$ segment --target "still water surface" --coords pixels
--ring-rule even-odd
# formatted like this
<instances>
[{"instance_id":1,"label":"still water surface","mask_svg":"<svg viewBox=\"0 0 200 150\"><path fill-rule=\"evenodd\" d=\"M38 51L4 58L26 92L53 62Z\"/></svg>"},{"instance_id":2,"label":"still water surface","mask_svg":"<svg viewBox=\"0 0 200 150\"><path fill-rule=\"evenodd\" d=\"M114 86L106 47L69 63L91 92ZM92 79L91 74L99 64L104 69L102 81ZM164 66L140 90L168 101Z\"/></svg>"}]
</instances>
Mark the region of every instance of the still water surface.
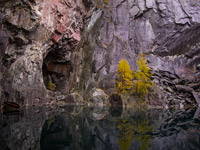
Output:
<instances>
[{"instance_id":1,"label":"still water surface","mask_svg":"<svg viewBox=\"0 0 200 150\"><path fill-rule=\"evenodd\" d=\"M46 107L32 108L28 108L17 114L7 115L0 115L1 118L0 123L0 150L40 150L109 150L171 150L196 150L200 149L200 118L194 119L194 117L196 110L195 108L183 110L161 110L155 109L147 110L134 108L128 109L117 108L79 107L69 106L63 108L51 109Z\"/></svg>"}]
</instances>

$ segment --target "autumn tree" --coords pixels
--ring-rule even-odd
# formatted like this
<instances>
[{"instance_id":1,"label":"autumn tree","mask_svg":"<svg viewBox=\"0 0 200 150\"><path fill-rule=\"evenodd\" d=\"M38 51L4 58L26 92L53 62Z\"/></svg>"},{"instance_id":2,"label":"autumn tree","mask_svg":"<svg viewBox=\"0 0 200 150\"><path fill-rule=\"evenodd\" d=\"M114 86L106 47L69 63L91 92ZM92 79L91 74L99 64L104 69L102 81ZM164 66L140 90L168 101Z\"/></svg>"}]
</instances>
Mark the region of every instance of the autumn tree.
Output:
<instances>
[{"instance_id":1,"label":"autumn tree","mask_svg":"<svg viewBox=\"0 0 200 150\"><path fill-rule=\"evenodd\" d=\"M134 75L136 80L135 81L135 85L133 91L135 93L141 97L143 97L148 94L149 89L152 87L151 75L153 75L150 72L150 68L147 66L146 61L146 60L143 55L139 55L141 56L137 59L138 71L134 73L136 74Z\"/></svg>"},{"instance_id":2,"label":"autumn tree","mask_svg":"<svg viewBox=\"0 0 200 150\"><path fill-rule=\"evenodd\" d=\"M117 71L118 77L116 81L116 85L118 93L120 96L123 92L124 94L127 90L128 91L133 88L133 72L130 68L129 64L128 63L125 59L123 59L119 62Z\"/></svg>"},{"instance_id":3,"label":"autumn tree","mask_svg":"<svg viewBox=\"0 0 200 150\"><path fill-rule=\"evenodd\" d=\"M110 0L98 0L97 2L97 6L98 8L102 8L104 4L107 5L108 5L109 1Z\"/></svg>"},{"instance_id":4,"label":"autumn tree","mask_svg":"<svg viewBox=\"0 0 200 150\"><path fill-rule=\"evenodd\" d=\"M118 76L116 80L116 88L118 92L119 95L126 92L131 92L132 94L141 98L143 98L148 94L149 90L152 86L151 76L150 69L146 63L146 60L143 55L140 55L138 59L137 60L138 70L136 71L131 70L129 65L127 61L124 59L123 59L119 62L117 72Z\"/></svg>"}]
</instances>

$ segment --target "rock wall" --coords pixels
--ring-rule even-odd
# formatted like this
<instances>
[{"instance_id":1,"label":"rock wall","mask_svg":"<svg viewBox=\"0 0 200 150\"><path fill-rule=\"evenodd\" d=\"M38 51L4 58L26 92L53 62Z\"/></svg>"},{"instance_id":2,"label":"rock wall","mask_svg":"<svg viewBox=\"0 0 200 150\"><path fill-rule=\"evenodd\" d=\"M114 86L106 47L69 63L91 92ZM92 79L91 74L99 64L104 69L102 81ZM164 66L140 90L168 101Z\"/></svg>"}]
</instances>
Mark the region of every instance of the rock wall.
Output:
<instances>
[{"instance_id":1,"label":"rock wall","mask_svg":"<svg viewBox=\"0 0 200 150\"><path fill-rule=\"evenodd\" d=\"M200 78L199 66L200 60L200 49L199 45L200 41L199 37L200 29L200 16L199 18L200 1L195 1L191 0L187 1L171 0L120 0L109 0L108 6L105 3L104 7L94 11L92 16L85 30L84 44L82 52L83 52L83 57L81 67L82 70L79 76L80 78L78 85L79 89L89 89L94 86L97 86L104 89L109 93L114 86L114 81L117 65L121 59L126 59L134 70L137 68L136 59L140 53L145 54L148 64L152 68L152 72L156 74L154 80L159 80L157 83L162 92L167 90L161 88L163 87L168 86L172 87L178 84L187 86L191 83L198 83ZM183 80L183 83L173 82L170 78L170 76L174 76L176 80L180 81ZM167 73L169 84L161 81L166 75ZM177 88L172 88L172 93L176 94ZM158 101L162 100L166 92L160 96ZM199 89L193 89L198 92L199 92ZM181 98L179 98L178 103L180 103ZM193 103L195 103L191 95Z\"/></svg>"},{"instance_id":2,"label":"rock wall","mask_svg":"<svg viewBox=\"0 0 200 150\"><path fill-rule=\"evenodd\" d=\"M44 84L44 79L43 66L50 61L44 61L49 52L53 51L58 54L61 53L63 58L68 58L67 63L70 64L74 55L68 55L73 52L81 39L81 30L83 27L83 20L85 15L89 9L85 7L81 0L73 1L75 0L56 0L52 1L46 0L10 0L8 1L0 1L0 9L1 13L0 20L0 35L1 43L0 41L1 55L1 72L0 76L1 82L1 96L4 101L13 101L21 104L22 105L38 105L44 103L46 103L44 99L48 93ZM62 39L65 39L65 43L62 44ZM70 76L70 72L65 76ZM57 60L62 59L58 57ZM59 45L57 44L61 41ZM67 92L66 90L62 92Z\"/></svg>"},{"instance_id":3,"label":"rock wall","mask_svg":"<svg viewBox=\"0 0 200 150\"><path fill-rule=\"evenodd\" d=\"M199 37L200 33L200 1L187 0L189 1L169 0L111 0L107 1L101 0L94 1L88 0L56 0L52 1L44 0L8 0L10 1L0 0L0 39L1 59L0 63L1 69L0 77L1 81L0 94L2 101L13 101L23 105L37 105L46 103L45 97L50 97L56 93L55 92L65 94L78 90L83 95L87 95L95 87L104 89L108 95L113 92L114 82L118 62L122 59L126 59L134 70L137 68L136 60L139 54L145 54L148 64L152 69L154 82L156 83L161 94L153 97L159 98L158 102L150 102L160 105L163 98L166 99L174 99L174 95L177 96L176 91L184 92L183 88L178 88L183 85L192 88L176 100L178 105L181 104L181 99L186 97L190 99L188 103L193 103L198 100L200 72L200 41ZM55 86L53 89L49 87L50 82ZM187 101L184 99L184 106ZM165 103L172 103L166 100ZM50 90L55 90L53 94Z\"/></svg>"}]
</instances>

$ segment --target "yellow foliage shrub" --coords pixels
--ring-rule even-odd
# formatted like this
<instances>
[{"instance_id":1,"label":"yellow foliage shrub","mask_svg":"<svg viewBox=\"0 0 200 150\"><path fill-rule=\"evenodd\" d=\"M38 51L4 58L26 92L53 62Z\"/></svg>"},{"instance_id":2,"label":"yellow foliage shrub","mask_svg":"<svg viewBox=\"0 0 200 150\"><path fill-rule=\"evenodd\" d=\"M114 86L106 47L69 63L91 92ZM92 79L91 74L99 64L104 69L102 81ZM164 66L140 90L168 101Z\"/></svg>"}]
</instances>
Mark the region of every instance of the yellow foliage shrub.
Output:
<instances>
[{"instance_id":1,"label":"yellow foliage shrub","mask_svg":"<svg viewBox=\"0 0 200 150\"><path fill-rule=\"evenodd\" d=\"M108 5L109 1L110 0L98 0L97 3L97 7L99 8L103 8L104 3L106 5Z\"/></svg>"},{"instance_id":2,"label":"yellow foliage shrub","mask_svg":"<svg viewBox=\"0 0 200 150\"><path fill-rule=\"evenodd\" d=\"M54 91L56 87L56 85L51 81L49 81L48 84L48 89L52 91Z\"/></svg>"},{"instance_id":3,"label":"yellow foliage shrub","mask_svg":"<svg viewBox=\"0 0 200 150\"><path fill-rule=\"evenodd\" d=\"M130 67L128 63L125 59L123 59L119 62L117 71L118 77L116 81L116 88L118 92L119 96L120 95L123 93L132 91L134 95L136 95L140 97L143 97L148 94L149 89L152 87L151 75L153 75L150 72L150 68L148 67L146 63L146 59L141 55L137 60L138 69L136 72L130 69Z\"/></svg>"},{"instance_id":4,"label":"yellow foliage shrub","mask_svg":"<svg viewBox=\"0 0 200 150\"><path fill-rule=\"evenodd\" d=\"M108 5L109 1L110 0L104 0L105 4Z\"/></svg>"},{"instance_id":5,"label":"yellow foliage shrub","mask_svg":"<svg viewBox=\"0 0 200 150\"><path fill-rule=\"evenodd\" d=\"M133 88L133 72L130 68L129 64L128 63L125 59L123 59L119 62L118 67L117 73L118 75L118 79L116 81L117 90L119 95L122 95L120 94L124 93L132 88Z\"/></svg>"},{"instance_id":6,"label":"yellow foliage shrub","mask_svg":"<svg viewBox=\"0 0 200 150\"><path fill-rule=\"evenodd\" d=\"M137 93L137 95L141 96L139 97L144 97L147 93L148 95L149 88L153 87L152 86L151 76L152 74L150 73L150 69L147 65L146 63L146 59L141 55L137 60L138 67L138 71L134 73L136 74L134 75L136 79L135 84L135 88L134 86L133 92Z\"/></svg>"}]
</instances>

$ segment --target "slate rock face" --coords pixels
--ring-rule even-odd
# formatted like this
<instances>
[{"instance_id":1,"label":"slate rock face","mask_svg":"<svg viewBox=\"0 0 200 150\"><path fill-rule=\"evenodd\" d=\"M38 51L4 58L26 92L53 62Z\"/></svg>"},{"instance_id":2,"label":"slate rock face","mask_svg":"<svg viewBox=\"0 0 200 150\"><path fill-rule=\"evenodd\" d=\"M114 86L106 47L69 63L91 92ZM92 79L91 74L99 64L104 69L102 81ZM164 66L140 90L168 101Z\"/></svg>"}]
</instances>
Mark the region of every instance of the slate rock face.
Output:
<instances>
[{"instance_id":1,"label":"slate rock face","mask_svg":"<svg viewBox=\"0 0 200 150\"><path fill-rule=\"evenodd\" d=\"M0 76L1 84L0 91L0 95L4 101L9 100L25 105L36 105L46 103L44 99L48 94L47 90L49 82L53 82L56 86L55 90L65 94L78 90L85 97L88 92L95 87L104 89L110 96L115 86L116 71L118 62L122 59L126 59L133 70L137 68L136 60L141 53L145 54L148 64L152 68L152 72L157 73L157 79L161 87L167 82L158 80L164 77L162 72L166 72L178 78L173 80L182 80L189 84L198 83L200 78L200 37L200 4L199 0L190 0L186 1L172 0L110 0L106 5L103 0L94 1L90 0L72 0L68 1L58 0L51 1L45 0L34 0L30 1L26 0L7 1L1 0L0 5L1 16L0 17L0 47L1 51L0 62L1 69ZM176 90L171 84L168 89ZM199 88L194 88L195 92L199 92Z\"/></svg>"},{"instance_id":2,"label":"slate rock face","mask_svg":"<svg viewBox=\"0 0 200 150\"><path fill-rule=\"evenodd\" d=\"M110 0L108 5L101 9L94 12L86 29L82 53L83 53L82 64L80 76L80 81L78 85L79 89L87 89L88 85L93 81L97 82L99 87L105 89L105 85L110 85L110 89L114 87L114 80L116 76L117 65L121 59L126 59L132 68L133 69L137 69L136 59L140 53L145 54L148 64L152 68L152 72L163 71L176 76L179 78L188 80L192 82L197 81L200 79L198 66L200 62L200 54L199 45L200 41L199 37L200 29L200 18L199 13L200 5L199 1L187 1L170 0L166 1L160 0L154 1L156 0L131 0L123 1L119 0L113 1ZM159 79L163 78L162 74Z\"/></svg>"},{"instance_id":3,"label":"slate rock face","mask_svg":"<svg viewBox=\"0 0 200 150\"><path fill-rule=\"evenodd\" d=\"M88 31L86 41L89 42L92 47L93 54L92 61L88 60L94 64L94 72L97 72L101 67L102 74L106 75L116 70L118 62L123 58L127 59L130 65L134 68L136 67L135 60L138 53L142 53L146 54L153 69L169 70L174 73L179 73L178 69L187 67L196 70L198 64L199 62L190 54L200 50L199 49L199 41L198 37L200 31L199 27L200 23L200 18L197 14L199 13L200 5L198 1L167 1L136 1L122 1L118 0L114 2L110 1L108 6L104 7L103 12L94 12L91 22L94 21L95 17L101 14L96 22L101 25L93 26L93 30ZM94 38L98 37L95 41L91 39ZM196 52L196 57L200 52Z\"/></svg>"},{"instance_id":4,"label":"slate rock face","mask_svg":"<svg viewBox=\"0 0 200 150\"><path fill-rule=\"evenodd\" d=\"M49 61L44 60L50 51L56 51L58 53L62 50L62 57L74 50L81 39L80 32L81 28L83 28L83 17L87 12L85 7L79 0L75 2L72 0L68 1L56 0L52 1L44 0L35 0L31 1L27 0L19 0L15 1L9 0L9 1L0 1L1 8L0 25L1 30L0 31L1 65L1 73L0 77L2 89L1 96L4 101L14 101L23 105L36 105L46 103L44 99L45 99L47 93L44 83L44 76L46 76L42 69ZM59 44L65 46L56 46L63 37L66 41L65 44ZM72 60L72 55L71 54L68 59L69 64ZM67 92L68 89L64 89L66 90L61 92ZM69 79L70 74L66 75ZM65 50L66 46L69 48ZM57 60L60 59L58 56ZM72 43L74 43L72 47Z\"/></svg>"}]
</instances>

